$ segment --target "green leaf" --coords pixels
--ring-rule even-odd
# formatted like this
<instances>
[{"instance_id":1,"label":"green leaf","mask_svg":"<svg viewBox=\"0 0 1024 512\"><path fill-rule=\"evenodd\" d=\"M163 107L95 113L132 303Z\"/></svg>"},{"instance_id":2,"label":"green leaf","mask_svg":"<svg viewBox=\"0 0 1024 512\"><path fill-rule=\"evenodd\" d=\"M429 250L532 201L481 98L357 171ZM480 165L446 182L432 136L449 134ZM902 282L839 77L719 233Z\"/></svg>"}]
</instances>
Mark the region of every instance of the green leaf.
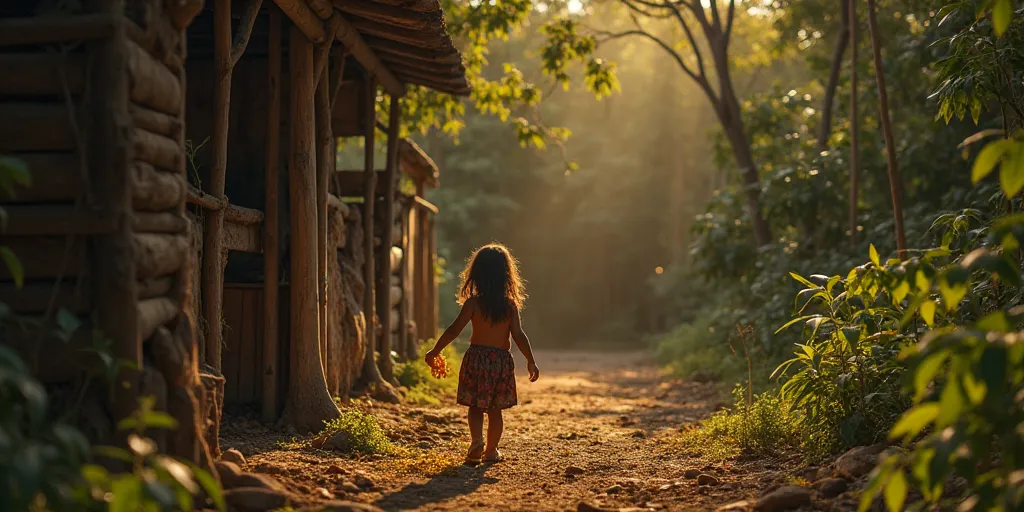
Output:
<instances>
[{"instance_id":1,"label":"green leaf","mask_svg":"<svg viewBox=\"0 0 1024 512\"><path fill-rule=\"evenodd\" d=\"M997 311L984 316L977 323L977 328L986 331L994 331L1003 333L1012 331L1011 325L1004 312L1000 311Z\"/></svg>"},{"instance_id":2,"label":"green leaf","mask_svg":"<svg viewBox=\"0 0 1024 512\"><path fill-rule=\"evenodd\" d=\"M869 257L872 263L873 263L877 266L880 266L880 257L878 252L874 245L870 243L869 250Z\"/></svg>"},{"instance_id":3,"label":"green leaf","mask_svg":"<svg viewBox=\"0 0 1024 512\"><path fill-rule=\"evenodd\" d=\"M0 259L2 259L6 265L15 283L16 288L20 289L24 283L24 269L20 261L11 249L5 246L0 246Z\"/></svg>"},{"instance_id":4,"label":"green leaf","mask_svg":"<svg viewBox=\"0 0 1024 512\"><path fill-rule=\"evenodd\" d=\"M945 304L946 311L953 311L958 308L959 302L967 295L967 286L963 284L950 284L945 278L939 281L939 290L943 297Z\"/></svg>"},{"instance_id":5,"label":"green leaf","mask_svg":"<svg viewBox=\"0 0 1024 512\"><path fill-rule=\"evenodd\" d=\"M889 437L894 440L904 438L911 438L916 436L929 424L937 417L940 411L937 403L932 402L916 406L905 413L897 422L890 431Z\"/></svg>"},{"instance_id":6,"label":"green leaf","mask_svg":"<svg viewBox=\"0 0 1024 512\"><path fill-rule=\"evenodd\" d=\"M1000 161L1006 152L1012 148L1012 142L1007 140L992 141L981 149L972 167L972 182L977 183L993 171Z\"/></svg>"},{"instance_id":7,"label":"green leaf","mask_svg":"<svg viewBox=\"0 0 1024 512\"><path fill-rule=\"evenodd\" d=\"M906 478L902 470L896 470L892 475L886 485L884 493L884 499L887 506L890 511L902 511L905 500L907 495L908 489Z\"/></svg>"},{"instance_id":8,"label":"green leaf","mask_svg":"<svg viewBox=\"0 0 1024 512\"><path fill-rule=\"evenodd\" d=\"M895 303L899 304L906 297L910 290L910 286L907 280L903 280L896 288L892 290L892 296Z\"/></svg>"},{"instance_id":9,"label":"green leaf","mask_svg":"<svg viewBox=\"0 0 1024 512\"><path fill-rule=\"evenodd\" d=\"M134 475L129 473L118 478L112 483L111 490L112 497L108 507L108 512L137 512L143 509L143 493L141 485L141 479L137 479Z\"/></svg>"},{"instance_id":10,"label":"green leaf","mask_svg":"<svg viewBox=\"0 0 1024 512\"><path fill-rule=\"evenodd\" d=\"M923 302L920 307L920 313L926 324L930 327L934 325L934 321L936 309L936 303L930 299Z\"/></svg>"},{"instance_id":11,"label":"green leaf","mask_svg":"<svg viewBox=\"0 0 1024 512\"><path fill-rule=\"evenodd\" d=\"M1001 37L1009 27L1013 14L1012 4L1011 0L995 0L992 10L992 20L994 31L997 37Z\"/></svg>"},{"instance_id":12,"label":"green leaf","mask_svg":"<svg viewBox=\"0 0 1024 512\"><path fill-rule=\"evenodd\" d=\"M987 387L984 382L979 381L971 373L965 373L962 380L963 390L970 402L975 406L980 405L984 400L987 393Z\"/></svg>"},{"instance_id":13,"label":"green leaf","mask_svg":"<svg viewBox=\"0 0 1024 512\"><path fill-rule=\"evenodd\" d=\"M843 339L848 343L851 348L855 346L860 339L861 335L861 329L858 327L845 327L840 330Z\"/></svg>"},{"instance_id":14,"label":"green leaf","mask_svg":"<svg viewBox=\"0 0 1024 512\"><path fill-rule=\"evenodd\" d=\"M795 280L799 282L805 286L809 288L822 288L805 278L793 272L790 272L789 275Z\"/></svg>"},{"instance_id":15,"label":"green leaf","mask_svg":"<svg viewBox=\"0 0 1024 512\"><path fill-rule=\"evenodd\" d=\"M940 396L939 404L941 409L939 414L935 420L935 427L937 430L942 429L956 422L962 412L964 405L964 398L958 382L956 380L947 382Z\"/></svg>"},{"instance_id":16,"label":"green leaf","mask_svg":"<svg viewBox=\"0 0 1024 512\"><path fill-rule=\"evenodd\" d=\"M1000 170L1000 183L1003 190L1008 198L1013 198L1024 186L1024 150L1021 145L1014 145L1006 154Z\"/></svg>"},{"instance_id":17,"label":"green leaf","mask_svg":"<svg viewBox=\"0 0 1024 512\"><path fill-rule=\"evenodd\" d=\"M914 400L919 401L923 398L927 390L928 385L939 371L949 355L948 351L944 350L930 355L921 362L914 370L913 376L915 392Z\"/></svg>"}]
</instances>

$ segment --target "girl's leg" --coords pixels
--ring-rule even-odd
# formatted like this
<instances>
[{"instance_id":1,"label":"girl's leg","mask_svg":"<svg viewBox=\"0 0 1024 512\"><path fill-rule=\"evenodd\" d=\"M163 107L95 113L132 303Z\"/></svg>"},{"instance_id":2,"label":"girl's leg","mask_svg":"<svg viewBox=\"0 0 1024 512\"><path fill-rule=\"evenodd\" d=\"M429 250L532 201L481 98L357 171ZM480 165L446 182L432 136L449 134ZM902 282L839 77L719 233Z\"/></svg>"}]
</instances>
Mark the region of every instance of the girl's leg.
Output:
<instances>
[{"instance_id":1,"label":"girl's leg","mask_svg":"<svg viewBox=\"0 0 1024 512\"><path fill-rule=\"evenodd\" d=\"M485 456L490 457L496 456L498 452L497 448L503 432L503 418L501 409L496 408L487 410L488 419L487 440L487 444Z\"/></svg>"},{"instance_id":2,"label":"girl's leg","mask_svg":"<svg viewBox=\"0 0 1024 512\"><path fill-rule=\"evenodd\" d=\"M468 458L473 459L477 459L482 455L483 447L483 431L484 409L470 406L468 414L468 423L471 435L470 453L468 454Z\"/></svg>"}]
</instances>

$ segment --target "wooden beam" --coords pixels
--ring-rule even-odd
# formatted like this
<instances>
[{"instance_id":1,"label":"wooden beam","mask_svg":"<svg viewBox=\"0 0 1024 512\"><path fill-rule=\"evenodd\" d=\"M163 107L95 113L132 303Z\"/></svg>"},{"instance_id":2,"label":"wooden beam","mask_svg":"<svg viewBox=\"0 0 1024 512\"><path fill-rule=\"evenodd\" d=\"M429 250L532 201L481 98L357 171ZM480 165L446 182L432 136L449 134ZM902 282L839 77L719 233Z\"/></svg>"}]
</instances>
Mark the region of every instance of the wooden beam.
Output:
<instances>
[{"instance_id":1,"label":"wooden beam","mask_svg":"<svg viewBox=\"0 0 1024 512\"><path fill-rule=\"evenodd\" d=\"M262 236L262 224L245 224L232 221L226 217L224 225L224 247L226 251L238 251L252 253L261 253L263 245Z\"/></svg>"},{"instance_id":2,"label":"wooden beam","mask_svg":"<svg viewBox=\"0 0 1024 512\"><path fill-rule=\"evenodd\" d=\"M0 142L0 152L65 151L75 150L77 146L76 136L71 127L71 116L75 114L63 103L43 103L5 102L0 104Z\"/></svg>"},{"instance_id":3,"label":"wooden beam","mask_svg":"<svg viewBox=\"0 0 1024 512\"><path fill-rule=\"evenodd\" d=\"M439 213L438 207L425 199L417 195L414 198L416 207L424 209L436 215Z\"/></svg>"},{"instance_id":4,"label":"wooden beam","mask_svg":"<svg viewBox=\"0 0 1024 512\"><path fill-rule=\"evenodd\" d=\"M306 37L309 41L315 44L320 44L325 40L326 36L324 26L324 22L312 11L304 0L273 0L283 12Z\"/></svg>"},{"instance_id":5,"label":"wooden beam","mask_svg":"<svg viewBox=\"0 0 1024 512\"><path fill-rule=\"evenodd\" d=\"M364 284L363 310L366 320L366 336L367 344L363 365L363 378L374 385L382 380L374 355L377 349L377 328L375 292L374 231L374 213L376 180L376 174L374 170L375 134L374 115L367 115L364 119L364 174L365 188L362 215L364 240L363 241L364 260L363 277ZM364 92L363 103L369 112L374 112L376 100L375 86L371 77L367 77Z\"/></svg>"},{"instance_id":6,"label":"wooden beam","mask_svg":"<svg viewBox=\"0 0 1024 512\"><path fill-rule=\"evenodd\" d=\"M264 263L263 340L262 417L265 422L276 420L279 408L278 391L279 374L278 345L279 310L278 305L279 281L279 163L281 100L281 21L280 10L275 7L270 7L267 92L268 96L265 182Z\"/></svg>"},{"instance_id":7,"label":"wooden beam","mask_svg":"<svg viewBox=\"0 0 1024 512\"><path fill-rule=\"evenodd\" d=\"M336 37L345 46L347 50L360 64L366 71L376 78L389 94L400 97L404 95L405 91L404 84L394 76L380 60L371 48L367 45L359 31L340 14L336 14L341 20Z\"/></svg>"},{"instance_id":8,"label":"wooden beam","mask_svg":"<svg viewBox=\"0 0 1024 512\"><path fill-rule=\"evenodd\" d=\"M306 0L309 6L320 18L325 20L330 18L333 16L334 10L330 0Z\"/></svg>"},{"instance_id":9,"label":"wooden beam","mask_svg":"<svg viewBox=\"0 0 1024 512\"><path fill-rule=\"evenodd\" d=\"M231 0L214 0L214 31L215 69L213 131L212 136L212 161L208 191L214 198L226 201L225 194L232 68ZM223 230L224 218L223 208L207 212L203 244L201 285L203 316L207 324L205 363L221 373L222 367L221 359L223 334L221 322L223 304L224 264Z\"/></svg>"},{"instance_id":10,"label":"wooden beam","mask_svg":"<svg viewBox=\"0 0 1024 512\"><path fill-rule=\"evenodd\" d=\"M13 198L4 194L0 194L4 202L22 203L43 202L73 202L76 197L84 191L85 179L82 175L79 159L75 153L22 153L15 157L26 164L31 171L33 183L26 188L16 184Z\"/></svg>"},{"instance_id":11,"label":"wooden beam","mask_svg":"<svg viewBox=\"0 0 1024 512\"><path fill-rule=\"evenodd\" d=\"M109 38L115 33L116 17L108 14L88 14L75 16L55 16L20 18L12 18L0 20L0 47L9 46L23 46L95 40Z\"/></svg>"}]
</instances>

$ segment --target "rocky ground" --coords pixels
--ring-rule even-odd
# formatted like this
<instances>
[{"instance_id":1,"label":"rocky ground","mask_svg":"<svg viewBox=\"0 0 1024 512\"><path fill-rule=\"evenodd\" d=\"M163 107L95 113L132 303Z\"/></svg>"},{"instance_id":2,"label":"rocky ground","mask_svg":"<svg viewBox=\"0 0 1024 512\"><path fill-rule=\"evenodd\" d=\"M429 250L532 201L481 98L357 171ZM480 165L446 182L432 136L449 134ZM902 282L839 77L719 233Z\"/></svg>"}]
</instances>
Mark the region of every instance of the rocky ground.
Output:
<instances>
[{"instance_id":1,"label":"rocky ground","mask_svg":"<svg viewBox=\"0 0 1024 512\"><path fill-rule=\"evenodd\" d=\"M828 466L805 468L797 455L769 460L739 457L721 463L709 463L682 452L674 442L680 431L722 406L721 395L712 384L685 382L667 377L640 353L603 352L539 352L541 379L534 384L521 377L519 388L520 405L507 412L502 450L507 460L493 465L472 467L461 464L469 439L463 411L449 397L443 407L425 408L358 401L353 406L374 413L398 448L394 455L359 457L303 446L300 440L242 417L230 417L222 427L222 444L243 472L243 487L269 487L270 492L251 497L231 490L237 510L268 510L254 501L311 510L489 510L498 511L635 510L855 510L857 500L850 488L858 488L881 448L861 449ZM234 473L235 468L221 463L222 472ZM269 475L270 483L252 479Z\"/></svg>"}]
</instances>

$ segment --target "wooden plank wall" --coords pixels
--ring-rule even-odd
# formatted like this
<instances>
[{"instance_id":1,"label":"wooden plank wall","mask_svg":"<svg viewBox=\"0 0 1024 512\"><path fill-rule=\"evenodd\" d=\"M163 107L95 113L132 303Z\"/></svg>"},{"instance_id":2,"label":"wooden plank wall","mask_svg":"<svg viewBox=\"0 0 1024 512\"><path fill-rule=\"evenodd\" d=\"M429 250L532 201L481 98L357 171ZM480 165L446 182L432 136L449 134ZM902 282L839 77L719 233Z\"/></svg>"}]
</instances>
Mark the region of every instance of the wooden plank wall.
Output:
<instances>
[{"instance_id":1,"label":"wooden plank wall","mask_svg":"<svg viewBox=\"0 0 1024 512\"><path fill-rule=\"evenodd\" d=\"M226 283L224 291L224 346L222 354L223 371L225 379L225 407L237 409L249 406L259 406L262 398L262 368L264 340L263 325L263 284L240 284ZM287 390L289 362L288 357L289 335L288 323L289 315L288 285L281 285L279 295L279 371L278 394L284 397Z\"/></svg>"}]
</instances>

